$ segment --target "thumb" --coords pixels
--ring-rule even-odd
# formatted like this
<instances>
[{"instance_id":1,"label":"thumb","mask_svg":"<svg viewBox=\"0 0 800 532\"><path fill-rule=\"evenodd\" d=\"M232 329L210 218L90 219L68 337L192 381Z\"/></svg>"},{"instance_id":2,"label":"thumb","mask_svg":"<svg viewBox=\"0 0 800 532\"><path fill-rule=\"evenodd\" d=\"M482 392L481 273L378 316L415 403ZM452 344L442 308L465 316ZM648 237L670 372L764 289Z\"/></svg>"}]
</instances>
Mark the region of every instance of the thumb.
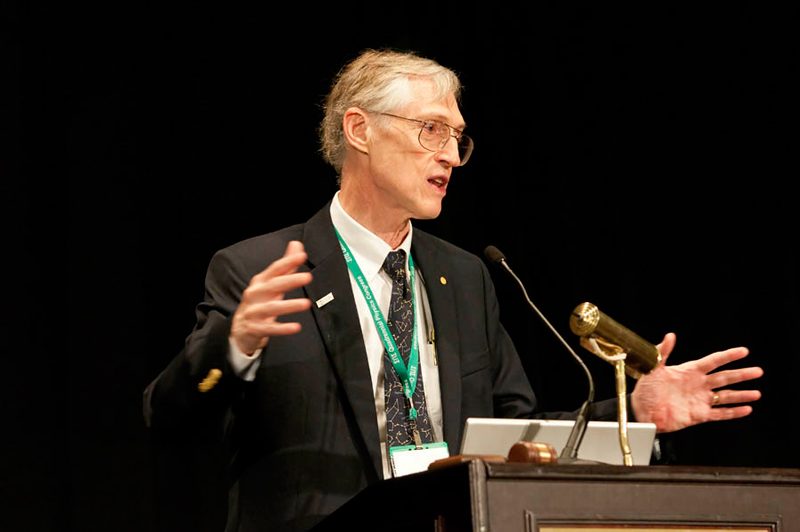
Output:
<instances>
[{"instance_id":1,"label":"thumb","mask_svg":"<svg viewBox=\"0 0 800 532\"><path fill-rule=\"evenodd\" d=\"M667 360L674 348L676 343L676 335L673 333L667 333L661 343L656 346L659 350L661 354L662 360L661 365L666 365Z\"/></svg>"}]
</instances>

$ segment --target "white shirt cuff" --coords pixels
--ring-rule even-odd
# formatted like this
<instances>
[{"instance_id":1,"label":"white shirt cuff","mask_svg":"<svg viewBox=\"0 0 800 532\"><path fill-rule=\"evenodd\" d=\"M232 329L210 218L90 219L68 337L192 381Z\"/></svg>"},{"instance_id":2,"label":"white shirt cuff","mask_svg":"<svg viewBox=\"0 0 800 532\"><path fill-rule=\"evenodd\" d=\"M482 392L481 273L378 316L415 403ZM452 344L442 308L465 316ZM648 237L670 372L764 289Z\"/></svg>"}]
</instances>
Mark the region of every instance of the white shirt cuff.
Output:
<instances>
[{"instance_id":1,"label":"white shirt cuff","mask_svg":"<svg viewBox=\"0 0 800 532\"><path fill-rule=\"evenodd\" d=\"M233 338L229 337L229 342L228 361L237 376L248 382L252 382L255 378L256 372L261 362L260 357L262 349L256 350L253 354L248 356L241 351L236 344Z\"/></svg>"}]
</instances>

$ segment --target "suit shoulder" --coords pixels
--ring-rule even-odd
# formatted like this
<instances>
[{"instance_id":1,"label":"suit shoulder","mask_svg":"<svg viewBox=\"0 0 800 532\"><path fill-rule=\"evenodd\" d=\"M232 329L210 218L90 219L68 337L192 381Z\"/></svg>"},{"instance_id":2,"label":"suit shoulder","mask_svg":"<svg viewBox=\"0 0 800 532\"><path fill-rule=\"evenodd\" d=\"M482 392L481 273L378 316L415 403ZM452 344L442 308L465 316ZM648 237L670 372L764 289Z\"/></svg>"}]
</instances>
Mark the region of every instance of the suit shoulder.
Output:
<instances>
[{"instance_id":1,"label":"suit shoulder","mask_svg":"<svg viewBox=\"0 0 800 532\"><path fill-rule=\"evenodd\" d=\"M282 246L281 255L289 241L299 239L302 235L305 224L297 224L272 232L252 237L238 242L227 247L222 251L229 250L234 253L241 254L245 254L254 250L264 251L265 250Z\"/></svg>"},{"instance_id":2,"label":"suit shoulder","mask_svg":"<svg viewBox=\"0 0 800 532\"><path fill-rule=\"evenodd\" d=\"M419 239L420 243L424 243L425 245L435 249L444 255L450 260L465 266L481 268L485 268L483 260L476 255L440 238L423 231L414 228L414 239Z\"/></svg>"},{"instance_id":3,"label":"suit shoulder","mask_svg":"<svg viewBox=\"0 0 800 532\"><path fill-rule=\"evenodd\" d=\"M256 273L261 271L274 261L282 257L289 242L293 240L300 240L303 233L304 224L297 224L273 232L253 237L243 240L217 251L213 260L233 260L242 264L246 270Z\"/></svg>"}]
</instances>

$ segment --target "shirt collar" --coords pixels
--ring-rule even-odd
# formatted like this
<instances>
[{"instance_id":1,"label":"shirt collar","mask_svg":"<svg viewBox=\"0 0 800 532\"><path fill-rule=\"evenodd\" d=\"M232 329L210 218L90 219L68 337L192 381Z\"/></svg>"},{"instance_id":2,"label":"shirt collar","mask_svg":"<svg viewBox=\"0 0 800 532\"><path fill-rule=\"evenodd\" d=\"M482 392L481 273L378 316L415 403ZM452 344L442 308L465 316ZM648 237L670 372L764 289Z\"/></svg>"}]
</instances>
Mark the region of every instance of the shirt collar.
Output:
<instances>
[{"instance_id":1,"label":"shirt collar","mask_svg":"<svg viewBox=\"0 0 800 532\"><path fill-rule=\"evenodd\" d=\"M344 211L338 199L338 191L331 202L330 213L333 224L350 249L359 266L366 277L368 282L381 272L384 259L392 249L386 242L360 224ZM409 221L409 231L405 239L397 249L403 249L406 253L406 269L408 265L408 259L410 255L413 227Z\"/></svg>"}]
</instances>

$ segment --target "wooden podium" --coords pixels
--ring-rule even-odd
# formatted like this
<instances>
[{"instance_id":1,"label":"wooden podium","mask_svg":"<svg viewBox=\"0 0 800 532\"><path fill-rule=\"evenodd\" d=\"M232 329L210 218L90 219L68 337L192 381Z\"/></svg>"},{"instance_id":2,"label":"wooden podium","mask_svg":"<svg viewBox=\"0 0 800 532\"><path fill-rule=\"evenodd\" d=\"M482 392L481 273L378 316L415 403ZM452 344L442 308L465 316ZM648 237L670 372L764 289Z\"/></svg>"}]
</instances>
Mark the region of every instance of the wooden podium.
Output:
<instances>
[{"instance_id":1,"label":"wooden podium","mask_svg":"<svg viewBox=\"0 0 800 532\"><path fill-rule=\"evenodd\" d=\"M389 480L370 486L322 522L314 531L341 530L476 532L586 532L590 531L623 532L800 532L800 470L655 466L633 467L597 465L545 465L489 463L476 459L415 475Z\"/></svg>"}]
</instances>

